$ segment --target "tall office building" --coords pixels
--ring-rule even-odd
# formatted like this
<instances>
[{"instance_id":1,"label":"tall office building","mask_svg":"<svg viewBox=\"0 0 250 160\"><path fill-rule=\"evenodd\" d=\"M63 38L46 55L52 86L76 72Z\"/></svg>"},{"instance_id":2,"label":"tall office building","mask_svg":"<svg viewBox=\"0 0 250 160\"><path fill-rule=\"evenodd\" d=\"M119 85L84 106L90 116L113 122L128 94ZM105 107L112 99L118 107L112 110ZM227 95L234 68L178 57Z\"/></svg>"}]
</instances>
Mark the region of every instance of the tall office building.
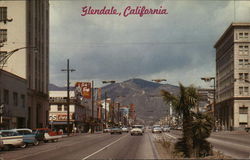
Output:
<instances>
[{"instance_id":1,"label":"tall office building","mask_svg":"<svg viewBox=\"0 0 250 160\"><path fill-rule=\"evenodd\" d=\"M232 23L216 43L214 47L216 50L216 100L215 115L217 118L217 123L223 128L228 129L240 130L246 127L250 127L250 95L249 91L250 85L249 81L250 59L250 23Z\"/></svg>"},{"instance_id":2,"label":"tall office building","mask_svg":"<svg viewBox=\"0 0 250 160\"><path fill-rule=\"evenodd\" d=\"M49 67L49 0L27 0L17 1L5 0L0 2L0 44L1 58L13 51L13 53L6 62L3 68L4 70L27 80L27 101L25 102L27 109L27 128L45 127L48 123L48 109L49 105L48 100Z\"/></svg>"}]
</instances>

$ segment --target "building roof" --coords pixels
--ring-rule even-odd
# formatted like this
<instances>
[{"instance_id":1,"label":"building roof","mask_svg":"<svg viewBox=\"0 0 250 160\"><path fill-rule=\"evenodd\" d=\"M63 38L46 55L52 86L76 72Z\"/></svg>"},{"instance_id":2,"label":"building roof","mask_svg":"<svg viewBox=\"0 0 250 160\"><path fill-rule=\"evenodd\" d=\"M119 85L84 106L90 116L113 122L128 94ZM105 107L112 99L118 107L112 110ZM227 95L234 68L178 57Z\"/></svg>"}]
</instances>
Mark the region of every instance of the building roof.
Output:
<instances>
[{"instance_id":1,"label":"building roof","mask_svg":"<svg viewBox=\"0 0 250 160\"><path fill-rule=\"evenodd\" d=\"M215 42L214 48L217 48L218 45L224 38L233 28L238 27L250 27L250 22L244 22L240 23L231 23L231 24L222 35L216 43Z\"/></svg>"}]
</instances>

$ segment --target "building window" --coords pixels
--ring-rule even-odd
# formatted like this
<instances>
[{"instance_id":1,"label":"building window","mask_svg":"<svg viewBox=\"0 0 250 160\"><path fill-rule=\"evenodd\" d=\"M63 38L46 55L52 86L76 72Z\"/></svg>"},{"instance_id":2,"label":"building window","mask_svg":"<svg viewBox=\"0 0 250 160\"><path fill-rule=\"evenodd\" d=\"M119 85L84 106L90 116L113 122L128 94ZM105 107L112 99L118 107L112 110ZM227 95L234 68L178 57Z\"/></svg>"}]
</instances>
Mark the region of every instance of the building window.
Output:
<instances>
[{"instance_id":1,"label":"building window","mask_svg":"<svg viewBox=\"0 0 250 160\"><path fill-rule=\"evenodd\" d=\"M248 107L242 106L243 107L239 107L239 114L248 114Z\"/></svg>"},{"instance_id":2,"label":"building window","mask_svg":"<svg viewBox=\"0 0 250 160\"><path fill-rule=\"evenodd\" d=\"M247 127L248 123L246 122L239 122L239 126L242 127Z\"/></svg>"},{"instance_id":3,"label":"building window","mask_svg":"<svg viewBox=\"0 0 250 160\"><path fill-rule=\"evenodd\" d=\"M0 21L6 21L7 19L7 7L0 7Z\"/></svg>"},{"instance_id":4,"label":"building window","mask_svg":"<svg viewBox=\"0 0 250 160\"><path fill-rule=\"evenodd\" d=\"M0 43L6 42L7 40L7 29L0 29Z\"/></svg>"},{"instance_id":5,"label":"building window","mask_svg":"<svg viewBox=\"0 0 250 160\"><path fill-rule=\"evenodd\" d=\"M239 64L242 68L243 64L243 59L239 59Z\"/></svg>"},{"instance_id":6,"label":"building window","mask_svg":"<svg viewBox=\"0 0 250 160\"><path fill-rule=\"evenodd\" d=\"M62 111L62 105L58 105L57 109L58 107L58 111Z\"/></svg>"},{"instance_id":7,"label":"building window","mask_svg":"<svg viewBox=\"0 0 250 160\"><path fill-rule=\"evenodd\" d=\"M8 90L4 90L4 104L9 104L9 91Z\"/></svg>"},{"instance_id":8,"label":"building window","mask_svg":"<svg viewBox=\"0 0 250 160\"><path fill-rule=\"evenodd\" d=\"M7 52L6 51L0 51L0 63L4 58L5 56L6 58Z\"/></svg>"},{"instance_id":9,"label":"building window","mask_svg":"<svg viewBox=\"0 0 250 160\"><path fill-rule=\"evenodd\" d=\"M246 31L244 34L244 38L248 38L248 33Z\"/></svg>"},{"instance_id":10,"label":"building window","mask_svg":"<svg viewBox=\"0 0 250 160\"><path fill-rule=\"evenodd\" d=\"M24 109L25 107L25 95L21 95L21 104Z\"/></svg>"},{"instance_id":11,"label":"building window","mask_svg":"<svg viewBox=\"0 0 250 160\"><path fill-rule=\"evenodd\" d=\"M244 87L244 95L248 95L249 91L249 88L248 87Z\"/></svg>"},{"instance_id":12,"label":"building window","mask_svg":"<svg viewBox=\"0 0 250 160\"><path fill-rule=\"evenodd\" d=\"M239 79L242 80L243 80L243 73L239 73Z\"/></svg>"},{"instance_id":13,"label":"building window","mask_svg":"<svg viewBox=\"0 0 250 160\"><path fill-rule=\"evenodd\" d=\"M239 94L242 95L243 93L243 87L239 87Z\"/></svg>"},{"instance_id":14,"label":"building window","mask_svg":"<svg viewBox=\"0 0 250 160\"><path fill-rule=\"evenodd\" d=\"M18 106L18 94L15 92L13 92L13 104L14 106Z\"/></svg>"},{"instance_id":15,"label":"building window","mask_svg":"<svg viewBox=\"0 0 250 160\"><path fill-rule=\"evenodd\" d=\"M67 111L68 106L66 105L64 105L64 111Z\"/></svg>"},{"instance_id":16,"label":"building window","mask_svg":"<svg viewBox=\"0 0 250 160\"><path fill-rule=\"evenodd\" d=\"M244 73L244 80L248 80L249 78L248 73Z\"/></svg>"}]
</instances>

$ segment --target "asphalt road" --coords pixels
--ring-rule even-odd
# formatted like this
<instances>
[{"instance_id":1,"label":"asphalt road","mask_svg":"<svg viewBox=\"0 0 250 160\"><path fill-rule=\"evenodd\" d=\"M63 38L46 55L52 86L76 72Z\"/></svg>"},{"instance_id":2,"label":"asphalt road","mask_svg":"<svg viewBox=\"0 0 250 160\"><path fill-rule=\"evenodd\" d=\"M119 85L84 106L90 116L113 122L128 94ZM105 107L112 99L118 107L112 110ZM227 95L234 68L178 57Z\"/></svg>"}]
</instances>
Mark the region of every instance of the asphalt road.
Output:
<instances>
[{"instance_id":1,"label":"asphalt road","mask_svg":"<svg viewBox=\"0 0 250 160\"><path fill-rule=\"evenodd\" d=\"M128 133L124 133L121 135L111 135L107 133L97 133L95 134L87 134L76 136L71 137L63 138L58 142L52 143L43 143L38 146L30 146L24 149L16 149L12 151L0 151L0 157L4 160L74 160L97 159L157 159L158 155L153 142L153 138L151 133L146 133L142 136L132 136Z\"/></svg>"},{"instance_id":2,"label":"asphalt road","mask_svg":"<svg viewBox=\"0 0 250 160\"><path fill-rule=\"evenodd\" d=\"M250 134L246 132L242 131L244 132L214 132L208 139L208 140L214 147L214 149L221 152L225 155L229 156L233 158L240 159L250 159ZM171 131L171 133L164 133L165 135L174 140L176 140L182 136L182 133L179 131Z\"/></svg>"}]
</instances>

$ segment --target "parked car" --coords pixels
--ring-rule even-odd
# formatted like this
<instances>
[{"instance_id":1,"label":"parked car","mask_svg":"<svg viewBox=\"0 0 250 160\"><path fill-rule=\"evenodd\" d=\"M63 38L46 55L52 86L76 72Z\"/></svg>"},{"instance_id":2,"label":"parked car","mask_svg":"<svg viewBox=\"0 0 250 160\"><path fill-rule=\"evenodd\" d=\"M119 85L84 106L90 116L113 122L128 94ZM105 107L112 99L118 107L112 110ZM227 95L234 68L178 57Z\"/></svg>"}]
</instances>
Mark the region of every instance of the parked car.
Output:
<instances>
[{"instance_id":1,"label":"parked car","mask_svg":"<svg viewBox=\"0 0 250 160\"><path fill-rule=\"evenodd\" d=\"M115 127L111 129L110 134L122 134L122 129L119 127Z\"/></svg>"},{"instance_id":2,"label":"parked car","mask_svg":"<svg viewBox=\"0 0 250 160\"><path fill-rule=\"evenodd\" d=\"M170 132L170 127L168 126L163 126L162 131L165 132Z\"/></svg>"},{"instance_id":3,"label":"parked car","mask_svg":"<svg viewBox=\"0 0 250 160\"><path fill-rule=\"evenodd\" d=\"M143 129L141 125L133 125L131 130L130 131L131 136L136 135L143 135Z\"/></svg>"},{"instance_id":4,"label":"parked car","mask_svg":"<svg viewBox=\"0 0 250 160\"><path fill-rule=\"evenodd\" d=\"M127 127L123 127L122 130L122 132L127 132L128 134L129 130Z\"/></svg>"},{"instance_id":5,"label":"parked car","mask_svg":"<svg viewBox=\"0 0 250 160\"><path fill-rule=\"evenodd\" d=\"M30 144L35 145L35 146L39 144L39 142L36 138L36 136L32 131L32 130L27 128L24 128L20 129L12 129L12 130L17 132L19 136L20 135L23 136L23 140L26 145L26 146L22 146L24 147L28 146L28 144Z\"/></svg>"},{"instance_id":6,"label":"parked car","mask_svg":"<svg viewBox=\"0 0 250 160\"><path fill-rule=\"evenodd\" d=\"M111 129L112 128L105 128L103 131L103 133L110 133Z\"/></svg>"},{"instance_id":7,"label":"parked car","mask_svg":"<svg viewBox=\"0 0 250 160\"><path fill-rule=\"evenodd\" d=\"M160 127L153 127L152 132L153 133L162 133L162 128Z\"/></svg>"},{"instance_id":8,"label":"parked car","mask_svg":"<svg viewBox=\"0 0 250 160\"><path fill-rule=\"evenodd\" d=\"M2 142L0 146L1 148L1 149L5 150L9 150L16 147L20 147L24 148L26 145L23 141L23 137L18 135L19 134L15 131L11 130L0 130L0 141Z\"/></svg>"},{"instance_id":9,"label":"parked car","mask_svg":"<svg viewBox=\"0 0 250 160\"><path fill-rule=\"evenodd\" d=\"M42 141L46 143L50 141L53 142L57 142L61 137L62 139L62 133L60 132L52 131L51 129L47 128L40 128L33 130L33 132L36 136L36 138L38 141Z\"/></svg>"},{"instance_id":10,"label":"parked car","mask_svg":"<svg viewBox=\"0 0 250 160\"><path fill-rule=\"evenodd\" d=\"M246 132L250 132L250 127L246 127L245 130Z\"/></svg>"}]
</instances>

